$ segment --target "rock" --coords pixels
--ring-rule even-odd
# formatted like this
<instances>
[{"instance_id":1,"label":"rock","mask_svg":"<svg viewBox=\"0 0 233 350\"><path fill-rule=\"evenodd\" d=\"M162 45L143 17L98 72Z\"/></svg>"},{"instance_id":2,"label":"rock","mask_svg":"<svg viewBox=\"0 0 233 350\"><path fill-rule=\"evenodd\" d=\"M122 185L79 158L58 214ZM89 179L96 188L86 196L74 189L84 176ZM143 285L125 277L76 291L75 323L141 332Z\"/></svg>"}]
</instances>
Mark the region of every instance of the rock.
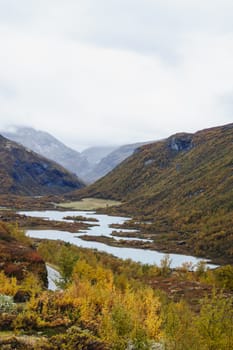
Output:
<instances>
[{"instance_id":1,"label":"rock","mask_svg":"<svg viewBox=\"0 0 233 350\"><path fill-rule=\"evenodd\" d=\"M192 136L189 134L179 134L181 135L176 135L170 138L169 142L169 146L171 150L179 152L182 151L188 151L193 148L192 140Z\"/></svg>"}]
</instances>

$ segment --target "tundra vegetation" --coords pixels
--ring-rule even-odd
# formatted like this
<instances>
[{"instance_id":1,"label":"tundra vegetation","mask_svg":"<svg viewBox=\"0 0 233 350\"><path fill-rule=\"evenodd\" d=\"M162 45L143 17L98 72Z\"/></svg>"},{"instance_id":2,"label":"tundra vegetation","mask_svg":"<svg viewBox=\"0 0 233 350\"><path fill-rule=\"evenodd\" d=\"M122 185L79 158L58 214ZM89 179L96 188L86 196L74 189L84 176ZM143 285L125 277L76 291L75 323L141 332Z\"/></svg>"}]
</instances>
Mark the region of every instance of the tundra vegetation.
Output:
<instances>
[{"instance_id":1,"label":"tundra vegetation","mask_svg":"<svg viewBox=\"0 0 233 350\"><path fill-rule=\"evenodd\" d=\"M111 172L90 186L67 195L66 198L73 200L85 197L93 197L117 200L122 202L121 206L107 208L109 213L128 215L134 218L132 225L146 236L150 235L154 242L155 249L165 251L166 247L173 251L214 259L218 263L233 263L233 248L232 244L233 238L232 228L233 222L233 157L233 124L223 126L200 131L194 134L181 133L148 145L143 146Z\"/></svg>"},{"instance_id":2,"label":"tundra vegetation","mask_svg":"<svg viewBox=\"0 0 233 350\"><path fill-rule=\"evenodd\" d=\"M56 266L60 270L61 278L58 282L60 289L53 291L47 290L40 281L39 277L27 270L22 279L17 279L14 274L0 271L0 349L43 349L48 350L71 349L147 349L190 350L194 349L211 350L229 350L233 348L233 323L232 292L233 268L230 264L214 270L208 270L204 264L200 263L194 272L192 265L187 264L175 270L171 269L169 256L165 256L160 265L144 265L127 260L123 261L107 254L74 246L58 241L36 241L37 250L44 260ZM17 236L18 228L1 224L5 231L4 239L11 237L20 244L33 244L25 241L21 230ZM29 296L20 302L16 299L20 291ZM185 295L185 290L189 290L190 295Z\"/></svg>"}]
</instances>

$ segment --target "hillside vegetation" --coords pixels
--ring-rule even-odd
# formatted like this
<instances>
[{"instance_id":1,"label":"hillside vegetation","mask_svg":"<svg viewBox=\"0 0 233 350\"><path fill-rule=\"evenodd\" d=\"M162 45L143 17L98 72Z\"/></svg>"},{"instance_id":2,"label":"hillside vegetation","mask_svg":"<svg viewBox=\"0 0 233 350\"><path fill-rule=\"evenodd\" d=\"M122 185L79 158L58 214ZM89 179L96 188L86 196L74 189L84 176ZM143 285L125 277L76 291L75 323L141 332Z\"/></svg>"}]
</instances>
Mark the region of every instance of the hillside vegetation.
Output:
<instances>
[{"instance_id":1,"label":"hillside vegetation","mask_svg":"<svg viewBox=\"0 0 233 350\"><path fill-rule=\"evenodd\" d=\"M18 228L16 224L7 224L1 221L0 222L0 295L3 288L8 290L9 288L2 278L2 273L11 278L14 278L18 281L23 282L27 279L33 277L38 284L39 280L42 286L46 287L48 282L47 279L47 272L46 268L45 263L41 257L33 247L31 242L29 238L25 236L24 232ZM15 284L13 291L17 291L19 287Z\"/></svg>"},{"instance_id":2,"label":"hillside vegetation","mask_svg":"<svg viewBox=\"0 0 233 350\"><path fill-rule=\"evenodd\" d=\"M195 254L233 262L233 178L233 123L225 126L203 130L194 134L182 133L171 136L167 139L144 146L137 150L134 154L106 176L79 193L72 194L72 200L81 196L98 197L119 200L124 202L122 206L115 208L116 212L129 213L135 220L145 223L137 226L144 232L150 232L158 242L162 240L170 244L182 246L182 250L191 252Z\"/></svg>"},{"instance_id":3,"label":"hillside vegetation","mask_svg":"<svg viewBox=\"0 0 233 350\"><path fill-rule=\"evenodd\" d=\"M44 290L33 280L28 281L22 286L19 281L0 272L0 308L5 311L0 313L0 349L51 350L74 350L78 349L101 350L149 349L170 350L231 350L233 345L232 318L232 292L211 291L217 281L222 286L232 281L232 270L230 266L218 269L218 273L204 270L200 267L196 272L190 272L185 266L175 271L170 270L169 259L165 258L161 262L161 266L143 265L129 261L122 261L109 255L77 247L57 241L38 242L38 249L43 258L58 266L62 277L59 284L64 289L53 292ZM30 299L23 303L16 301L15 290L23 287L25 291L29 291ZM168 294L158 289L166 283L169 290ZM192 298L183 297L183 290L191 292ZM211 289L205 289L207 281ZM202 298L205 292L207 297ZM3 333L7 330L8 334Z\"/></svg>"},{"instance_id":4,"label":"hillside vegetation","mask_svg":"<svg viewBox=\"0 0 233 350\"><path fill-rule=\"evenodd\" d=\"M15 195L20 195L39 196L51 194L59 194L71 191L82 187L85 185L78 178L56 163L51 161L16 143L5 138L0 135L0 194Z\"/></svg>"}]
</instances>

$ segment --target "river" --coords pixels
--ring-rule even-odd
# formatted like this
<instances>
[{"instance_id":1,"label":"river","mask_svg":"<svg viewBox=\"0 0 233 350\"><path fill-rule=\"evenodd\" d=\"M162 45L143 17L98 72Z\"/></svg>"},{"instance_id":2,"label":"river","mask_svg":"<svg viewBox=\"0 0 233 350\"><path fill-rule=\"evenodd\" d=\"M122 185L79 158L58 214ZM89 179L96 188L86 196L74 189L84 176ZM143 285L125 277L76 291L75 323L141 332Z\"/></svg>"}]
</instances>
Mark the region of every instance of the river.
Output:
<instances>
[{"instance_id":1,"label":"river","mask_svg":"<svg viewBox=\"0 0 233 350\"><path fill-rule=\"evenodd\" d=\"M48 278L48 289L54 291L58 289L58 285L57 287L56 281L60 281L59 280L61 277L58 271L53 268L47 264L46 265L47 272Z\"/></svg>"},{"instance_id":2,"label":"river","mask_svg":"<svg viewBox=\"0 0 233 350\"><path fill-rule=\"evenodd\" d=\"M155 264L159 265L161 260L164 256L164 253L152 250L135 248L115 247L106 244L93 241L87 241L83 240L78 236L85 234L96 236L102 236L102 235L113 238L112 231L122 231L122 229L113 229L108 226L111 224L121 224L129 219L129 218L97 214L95 212L85 211L54 211L22 211L18 213L30 216L45 218L48 220L52 220L65 221L64 216L82 216L94 218L98 220L95 227L94 225L87 230L76 233L71 233L67 231L53 230L28 230L27 235L34 238L58 240L62 240L84 248L90 248L109 253L119 258L128 259L146 264ZM181 266L183 263L190 262L195 265L196 264L203 259L192 256L171 253L169 254L171 261L172 259L171 266L173 268ZM217 265L208 264L208 266L213 268ZM124 232L128 232L131 230L124 230ZM119 239L119 237L114 237L115 239ZM93 222L89 221L92 225Z\"/></svg>"}]
</instances>

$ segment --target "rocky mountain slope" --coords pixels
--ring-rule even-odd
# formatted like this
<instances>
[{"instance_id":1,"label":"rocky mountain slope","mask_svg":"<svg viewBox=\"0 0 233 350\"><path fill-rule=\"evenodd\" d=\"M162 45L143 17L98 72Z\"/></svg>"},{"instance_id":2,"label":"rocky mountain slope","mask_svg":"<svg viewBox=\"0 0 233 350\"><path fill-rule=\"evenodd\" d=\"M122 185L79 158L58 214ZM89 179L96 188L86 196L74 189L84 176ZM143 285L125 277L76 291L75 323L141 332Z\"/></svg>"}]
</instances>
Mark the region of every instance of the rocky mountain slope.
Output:
<instances>
[{"instance_id":1,"label":"rocky mountain slope","mask_svg":"<svg viewBox=\"0 0 233 350\"><path fill-rule=\"evenodd\" d=\"M5 137L16 142L41 155L58 163L71 172L74 173L86 183L92 183L105 175L133 153L136 148L144 144L145 143L139 143L121 146L119 147L115 146L107 146L91 147L81 152L81 153L68 147L50 134L46 132L27 127L18 127L13 127L13 131L9 132L3 131L0 133Z\"/></svg>"},{"instance_id":2,"label":"rocky mountain slope","mask_svg":"<svg viewBox=\"0 0 233 350\"><path fill-rule=\"evenodd\" d=\"M204 130L194 134L182 133L174 135L164 140L141 147L129 158L122 163L113 171L83 191L83 196L94 196L125 201L125 204L119 209L150 224L144 226L143 231L155 234L157 239L164 239L173 243L187 246L188 250L198 255L226 257L233 261L233 136L233 124Z\"/></svg>"},{"instance_id":3,"label":"rocky mountain slope","mask_svg":"<svg viewBox=\"0 0 233 350\"><path fill-rule=\"evenodd\" d=\"M34 195L60 194L84 187L83 182L79 180L76 176L70 173L58 164L47 159L27 149L20 145L5 138L0 135L0 194Z\"/></svg>"},{"instance_id":4,"label":"rocky mountain slope","mask_svg":"<svg viewBox=\"0 0 233 350\"><path fill-rule=\"evenodd\" d=\"M139 147L145 144L146 143L136 143L134 144L124 145L116 148L110 153L101 159L98 163L94 164L91 170L85 174L85 178L88 183L92 183L104 176L111 171L122 162L127 158L132 155L135 150Z\"/></svg>"},{"instance_id":5,"label":"rocky mountain slope","mask_svg":"<svg viewBox=\"0 0 233 350\"><path fill-rule=\"evenodd\" d=\"M82 178L83 172L89 170L89 164L86 158L78 152L68 147L50 134L46 132L27 127L15 127L13 132L0 132L3 136L22 145L39 154L58 163L71 172L77 175Z\"/></svg>"}]
</instances>

